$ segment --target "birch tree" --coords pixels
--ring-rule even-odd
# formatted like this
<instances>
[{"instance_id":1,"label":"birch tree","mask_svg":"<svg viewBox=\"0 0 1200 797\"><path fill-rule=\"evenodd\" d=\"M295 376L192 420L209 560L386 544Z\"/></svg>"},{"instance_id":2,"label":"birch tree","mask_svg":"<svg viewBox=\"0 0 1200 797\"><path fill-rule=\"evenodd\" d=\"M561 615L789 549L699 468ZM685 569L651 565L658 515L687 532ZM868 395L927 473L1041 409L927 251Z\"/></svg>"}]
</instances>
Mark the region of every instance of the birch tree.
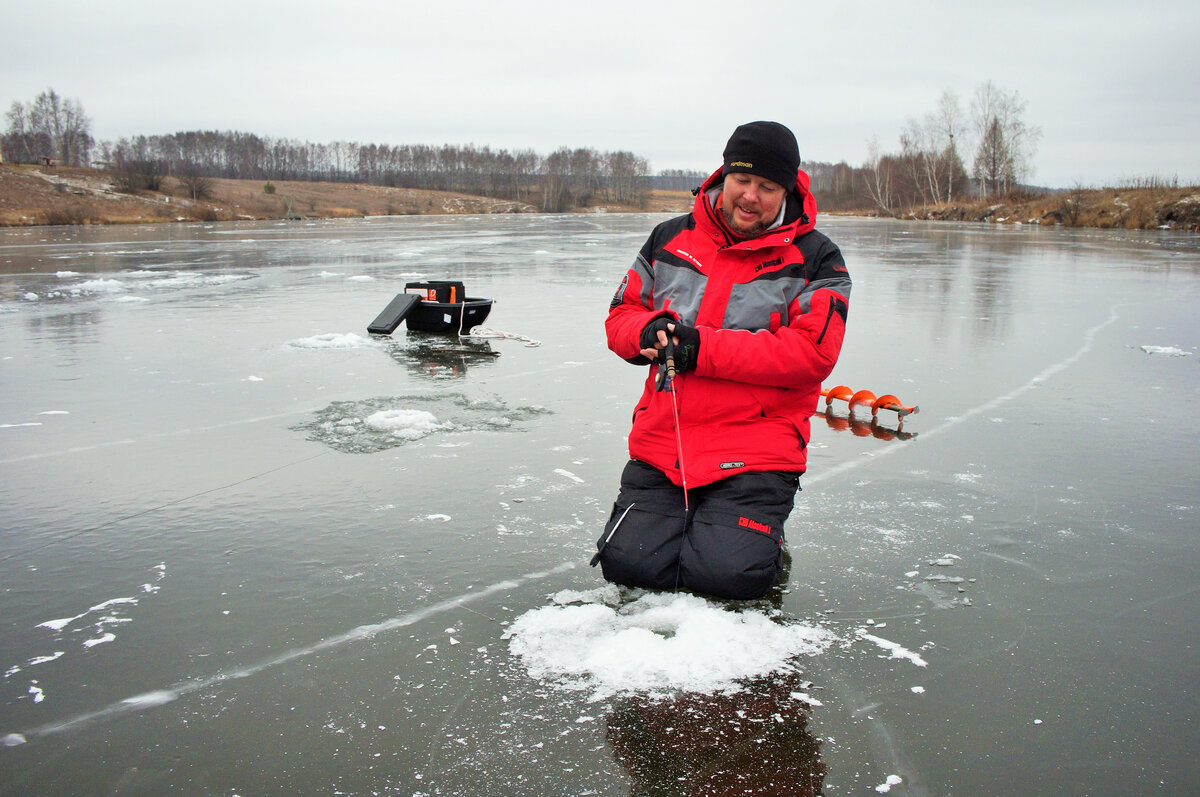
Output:
<instances>
[{"instance_id":1,"label":"birch tree","mask_svg":"<svg viewBox=\"0 0 1200 797\"><path fill-rule=\"evenodd\" d=\"M946 183L946 202L953 202L955 183L963 183L965 179L965 171L957 149L965 128L963 113L957 97L953 92L946 90L941 96L933 116L932 121L937 130L942 149L942 160L945 165Z\"/></svg>"},{"instance_id":2,"label":"birch tree","mask_svg":"<svg viewBox=\"0 0 1200 797\"><path fill-rule=\"evenodd\" d=\"M978 87L972 103L972 118L978 137L978 144L973 165L973 174L979 184L981 196L1004 193L1015 188L1021 180L1028 178L1032 172L1032 161L1041 133L1040 128L1028 126L1023 119L1027 104L1017 91L1006 92L989 81Z\"/></svg>"},{"instance_id":3,"label":"birch tree","mask_svg":"<svg viewBox=\"0 0 1200 797\"><path fill-rule=\"evenodd\" d=\"M871 201L883 212L890 215L893 213L894 203L892 180L892 170L890 160L880 156L878 140L875 136L868 140L868 158L864 166L866 188Z\"/></svg>"},{"instance_id":4,"label":"birch tree","mask_svg":"<svg viewBox=\"0 0 1200 797\"><path fill-rule=\"evenodd\" d=\"M939 99L937 106L920 120L910 119L901 136L901 159L922 202L952 202L955 184L964 182L965 173L957 149L964 125L957 97L951 91L945 91Z\"/></svg>"}]
</instances>

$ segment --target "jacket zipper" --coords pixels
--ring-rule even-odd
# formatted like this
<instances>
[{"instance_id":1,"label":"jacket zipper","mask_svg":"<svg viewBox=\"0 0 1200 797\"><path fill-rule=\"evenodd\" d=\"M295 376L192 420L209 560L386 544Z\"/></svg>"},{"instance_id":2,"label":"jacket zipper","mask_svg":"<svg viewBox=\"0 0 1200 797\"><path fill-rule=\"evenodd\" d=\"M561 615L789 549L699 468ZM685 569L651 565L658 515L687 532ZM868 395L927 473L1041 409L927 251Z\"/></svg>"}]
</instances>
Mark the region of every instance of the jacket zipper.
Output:
<instances>
[{"instance_id":1,"label":"jacket zipper","mask_svg":"<svg viewBox=\"0 0 1200 797\"><path fill-rule=\"evenodd\" d=\"M817 346L822 343L833 316L837 311L840 300L834 299L830 301L826 319L820 335L816 341Z\"/></svg>"}]
</instances>

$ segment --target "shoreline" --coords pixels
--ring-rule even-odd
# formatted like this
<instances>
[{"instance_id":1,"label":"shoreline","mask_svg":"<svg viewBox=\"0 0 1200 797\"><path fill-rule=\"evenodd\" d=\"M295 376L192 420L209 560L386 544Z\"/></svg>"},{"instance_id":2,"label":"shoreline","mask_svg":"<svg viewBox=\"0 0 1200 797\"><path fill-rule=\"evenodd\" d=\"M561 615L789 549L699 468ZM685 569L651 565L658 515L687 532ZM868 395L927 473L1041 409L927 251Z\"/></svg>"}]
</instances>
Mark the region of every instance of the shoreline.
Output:
<instances>
[{"instance_id":1,"label":"shoreline","mask_svg":"<svg viewBox=\"0 0 1200 797\"><path fill-rule=\"evenodd\" d=\"M400 188L354 183L241 180L213 178L206 181L206 197L191 199L182 180L165 177L159 191L118 192L114 173L88 168L0 164L0 227L16 227L344 218L376 216L517 213L543 213L528 201L499 199L448 191ZM903 212L886 213L869 209L822 210L823 215L880 217L906 220L1056 226L1107 229L1200 232L1200 188L1192 187L1076 189L1052 194L1005 197L920 207ZM644 207L599 203L567 211L576 214L649 212L684 213L692 208L692 192L652 190Z\"/></svg>"},{"instance_id":2,"label":"shoreline","mask_svg":"<svg viewBox=\"0 0 1200 797\"><path fill-rule=\"evenodd\" d=\"M193 222L326 219L376 216L517 213L543 213L529 201L510 200L446 191L402 188L356 183L207 179L204 198L192 198L181 180L165 177L159 191L118 192L114 173L86 168L0 164L0 227L143 224ZM691 192L652 191L644 208L601 202L567 212L683 212L691 207Z\"/></svg>"},{"instance_id":3,"label":"shoreline","mask_svg":"<svg viewBox=\"0 0 1200 797\"><path fill-rule=\"evenodd\" d=\"M1101 229L1158 230L1184 232L1200 232L1200 187L1156 187L1152 188L1123 188L1075 189L1052 194L1005 197L921 207L897 217L918 220L1054 226Z\"/></svg>"}]
</instances>

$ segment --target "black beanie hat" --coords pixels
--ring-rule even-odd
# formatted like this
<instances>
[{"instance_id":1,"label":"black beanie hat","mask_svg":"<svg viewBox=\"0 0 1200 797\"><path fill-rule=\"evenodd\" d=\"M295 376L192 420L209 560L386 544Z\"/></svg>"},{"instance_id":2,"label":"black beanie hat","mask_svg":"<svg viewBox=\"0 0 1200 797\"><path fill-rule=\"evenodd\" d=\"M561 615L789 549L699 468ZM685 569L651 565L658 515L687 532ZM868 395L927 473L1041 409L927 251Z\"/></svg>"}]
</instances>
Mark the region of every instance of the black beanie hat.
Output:
<instances>
[{"instance_id":1,"label":"black beanie hat","mask_svg":"<svg viewBox=\"0 0 1200 797\"><path fill-rule=\"evenodd\" d=\"M735 172L755 174L783 186L789 192L795 184L800 163L798 147L794 134L785 126L777 122L757 121L738 126L728 141L723 154L724 164L722 176Z\"/></svg>"}]
</instances>

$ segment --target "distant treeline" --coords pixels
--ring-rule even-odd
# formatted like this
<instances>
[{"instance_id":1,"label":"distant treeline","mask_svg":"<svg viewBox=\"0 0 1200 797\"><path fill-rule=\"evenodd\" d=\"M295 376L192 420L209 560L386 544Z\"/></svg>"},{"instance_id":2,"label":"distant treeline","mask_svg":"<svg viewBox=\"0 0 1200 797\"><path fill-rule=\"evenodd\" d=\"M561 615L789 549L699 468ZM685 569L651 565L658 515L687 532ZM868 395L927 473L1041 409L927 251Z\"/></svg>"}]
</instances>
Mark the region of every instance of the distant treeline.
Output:
<instances>
[{"instance_id":1,"label":"distant treeline","mask_svg":"<svg viewBox=\"0 0 1200 797\"><path fill-rule=\"evenodd\" d=\"M628 151L602 152L586 148L561 148L545 157L530 149L512 151L472 145L398 145L339 142L323 144L287 139L275 139L237 131L189 131L167 135L141 136L102 143L96 148L99 164L117 173L117 185L126 190L157 189L166 176L191 184L206 177L277 181L319 181L373 184L391 187L451 191L532 204L549 213L607 203L646 207L652 189L685 191L696 189L711 172L674 169L651 176L647 160ZM861 168L846 163L804 162L819 208L826 210L872 210L890 215L980 192L978 181L971 179L953 147L940 151L916 147L906 138L901 153L875 156Z\"/></svg>"},{"instance_id":2,"label":"distant treeline","mask_svg":"<svg viewBox=\"0 0 1200 797\"><path fill-rule=\"evenodd\" d=\"M508 151L470 145L397 145L338 142L322 144L286 139L274 139L237 131L188 131L167 135L139 136L101 144L98 149L99 160L128 182L142 182L142 189L165 176L248 179L270 181L320 181L364 183L395 187L459 192L537 204L542 210L555 212L605 201L644 207L649 188L647 160L632 153L562 148L545 157L531 150Z\"/></svg>"},{"instance_id":3,"label":"distant treeline","mask_svg":"<svg viewBox=\"0 0 1200 797\"><path fill-rule=\"evenodd\" d=\"M153 189L169 176L197 187L210 178L350 182L459 192L527 203L551 212L606 203L646 207L651 189L688 190L695 188L709 172L674 170L651 176L647 160L628 151L602 152L586 148L561 148L545 157L529 148L512 151L476 145L398 145L346 142L322 143L265 137L238 131L189 131L96 143L91 136L91 121L78 100L65 99L50 89L28 103L14 102L6 115L8 125L0 139L0 153L6 161L96 165L116 171L118 186L125 190ZM1026 192L1040 130L1024 122L1026 104L1018 92L1001 90L989 81L978 86L966 110L952 92L944 92L931 112L908 120L899 137L900 151L882 152L874 136L868 143L868 160L861 165L804 162L821 209L869 211L902 216L919 207Z\"/></svg>"}]
</instances>

